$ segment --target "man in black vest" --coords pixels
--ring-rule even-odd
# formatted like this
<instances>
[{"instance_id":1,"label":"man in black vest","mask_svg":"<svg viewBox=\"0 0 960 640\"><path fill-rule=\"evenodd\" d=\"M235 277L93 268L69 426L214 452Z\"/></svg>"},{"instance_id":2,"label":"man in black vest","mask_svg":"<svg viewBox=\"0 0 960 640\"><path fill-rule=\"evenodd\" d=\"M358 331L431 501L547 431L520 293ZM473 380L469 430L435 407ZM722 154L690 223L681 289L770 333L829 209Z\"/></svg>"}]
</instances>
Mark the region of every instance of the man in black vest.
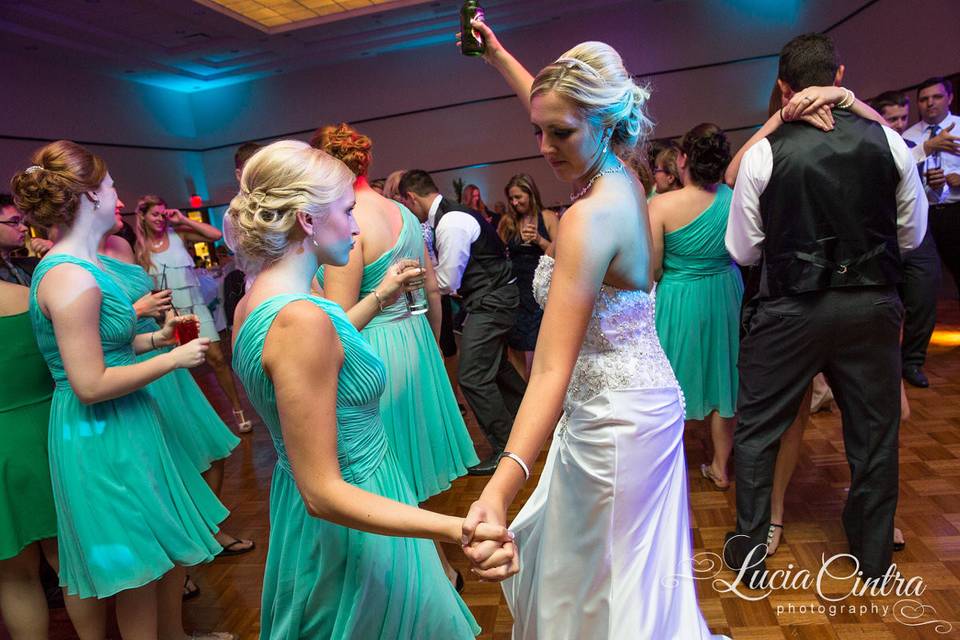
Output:
<instances>
[{"instance_id":1,"label":"man in black vest","mask_svg":"<svg viewBox=\"0 0 960 640\"><path fill-rule=\"evenodd\" d=\"M828 133L799 122L789 122L748 150L739 169L726 236L727 248L740 265L762 261L758 300L740 347L739 420L735 434L737 530L727 536L723 557L730 567L744 572L748 581L765 570L765 543L770 525L770 502L773 474L780 438L794 419L811 378L824 371L841 410L845 448L851 471L851 486L842 518L851 551L866 578L880 578L890 566L898 483L898 438L900 407L899 334L903 310L896 288L902 270L900 252L915 249L925 236L927 211L923 190L911 152L895 131L841 110L834 110L835 128ZM832 42L826 35L810 34L793 39L780 54L778 84L786 101L811 86L840 85L843 73Z\"/></svg>"},{"instance_id":2,"label":"man in black vest","mask_svg":"<svg viewBox=\"0 0 960 640\"><path fill-rule=\"evenodd\" d=\"M526 388L525 382L506 357L507 336L514 324L519 295L505 247L493 226L478 213L441 196L430 175L421 170L410 170L403 175L398 188L401 198L422 222L428 222L434 230L434 242L439 264L436 271L440 293L461 295L468 316L461 337L458 380L465 397L473 410L481 429L493 448L493 454L469 470L472 475L491 475L510 434L513 422Z\"/></svg>"}]
</instances>

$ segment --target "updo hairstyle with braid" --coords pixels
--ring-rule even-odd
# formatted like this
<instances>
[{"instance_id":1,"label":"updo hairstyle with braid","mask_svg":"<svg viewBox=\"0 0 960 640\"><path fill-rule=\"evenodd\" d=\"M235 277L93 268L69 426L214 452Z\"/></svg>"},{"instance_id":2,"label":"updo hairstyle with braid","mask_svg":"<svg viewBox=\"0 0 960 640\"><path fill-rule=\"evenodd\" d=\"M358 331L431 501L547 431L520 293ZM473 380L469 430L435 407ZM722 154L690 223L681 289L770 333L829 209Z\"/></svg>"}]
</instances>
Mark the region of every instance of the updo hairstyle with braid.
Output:
<instances>
[{"instance_id":1,"label":"updo hairstyle with braid","mask_svg":"<svg viewBox=\"0 0 960 640\"><path fill-rule=\"evenodd\" d=\"M591 124L600 129L612 128L611 147L618 156L628 160L635 152L637 147L644 144L654 125L646 113L645 105L650 96L649 89L636 84L624 65L621 57L615 49L603 42L583 42L569 50L537 74L531 89L531 98L553 91L570 101Z\"/></svg>"},{"instance_id":2,"label":"updo hairstyle with braid","mask_svg":"<svg viewBox=\"0 0 960 640\"><path fill-rule=\"evenodd\" d=\"M302 212L323 221L328 206L352 190L355 177L346 164L302 141L283 140L268 145L253 155L244 166L241 177L240 191L231 201L228 213L233 218L235 241L239 253L268 265L280 259L286 252L291 242L304 237L296 215Z\"/></svg>"},{"instance_id":3,"label":"updo hairstyle with braid","mask_svg":"<svg viewBox=\"0 0 960 640\"><path fill-rule=\"evenodd\" d=\"M372 161L372 142L370 138L360 133L345 122L338 125L330 125L322 127L315 132L310 141L310 146L321 150L338 159L348 166L353 173L358 176L366 176Z\"/></svg>"},{"instance_id":4,"label":"updo hairstyle with braid","mask_svg":"<svg viewBox=\"0 0 960 640\"><path fill-rule=\"evenodd\" d=\"M98 156L72 141L60 140L46 145L34 153L31 159L32 166L15 174L10 183L15 206L26 217L30 224L48 229L60 226L69 228L75 220L81 199L86 193L98 191L108 171L106 163Z\"/></svg>"}]
</instances>

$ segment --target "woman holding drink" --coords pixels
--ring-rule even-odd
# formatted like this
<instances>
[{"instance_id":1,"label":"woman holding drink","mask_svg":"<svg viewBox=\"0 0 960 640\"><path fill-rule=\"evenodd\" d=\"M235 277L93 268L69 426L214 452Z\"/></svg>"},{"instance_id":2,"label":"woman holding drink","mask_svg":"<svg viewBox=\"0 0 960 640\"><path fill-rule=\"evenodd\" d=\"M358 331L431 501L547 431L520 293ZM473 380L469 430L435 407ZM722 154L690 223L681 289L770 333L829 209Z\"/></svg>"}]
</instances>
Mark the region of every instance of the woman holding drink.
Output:
<instances>
[{"instance_id":1,"label":"woman holding drink","mask_svg":"<svg viewBox=\"0 0 960 640\"><path fill-rule=\"evenodd\" d=\"M222 236L221 232L211 225L189 219L176 209L168 209L162 199L152 194L142 197L137 206L136 243L134 251L137 263L153 277L158 289L172 289L174 311L179 314L196 315L200 321L199 334L211 341L207 359L221 388L231 403L238 430L243 434L252 430L252 422L245 417L234 378L219 344L220 338L209 310L204 303L199 282L193 271L195 263L186 248L186 242L217 242ZM241 553L251 550L254 545L244 543L243 547L237 547L232 550Z\"/></svg>"},{"instance_id":2,"label":"woman holding drink","mask_svg":"<svg viewBox=\"0 0 960 640\"><path fill-rule=\"evenodd\" d=\"M73 142L57 141L35 152L32 165L14 176L12 184L16 205L33 224L63 229L59 241L35 269L30 296L30 314L39 347L56 382L51 404L48 442L52 486L57 511L60 583L69 596L96 600L101 617L106 608L102 600L115 595L119 627L123 638L183 637L179 614L182 575L170 569L210 561L221 548L213 534L227 512L193 468L184 473L173 460L150 397L142 388L178 368L194 367L203 362L209 341L201 338L140 363L134 355L172 344L176 318L170 317L160 329L138 335L130 299L105 271L96 246L115 223L116 190L103 160ZM103 638L102 630L86 637Z\"/></svg>"},{"instance_id":3,"label":"woman holding drink","mask_svg":"<svg viewBox=\"0 0 960 640\"><path fill-rule=\"evenodd\" d=\"M520 295L515 325L508 338L510 360L527 380L529 376L543 312L534 297L532 288L534 274L541 256L550 253L560 218L554 211L544 208L538 187L532 177L526 174L517 174L510 179L504 191L508 201L507 212L498 225L498 233L508 248Z\"/></svg>"},{"instance_id":4,"label":"woman holding drink","mask_svg":"<svg viewBox=\"0 0 960 640\"><path fill-rule=\"evenodd\" d=\"M466 468L477 463L478 459L446 374L436 341L440 323L440 301L432 263L426 253L419 220L405 207L376 193L367 183L367 171L372 159L370 139L344 124L322 128L314 136L311 144L344 162L358 177L354 187L357 202L354 211L360 233L347 264L341 267L323 266L317 273L326 297L342 306L350 316L353 307L380 284L389 269L400 259L419 260L426 273L420 284L425 290L429 309L424 313L422 289L418 288L391 304L384 304L379 314L364 327L362 333L386 364L387 387L380 399L380 411L389 442L419 503L449 488L451 481L465 474ZM451 581L462 582L456 572L445 561L445 568Z\"/></svg>"},{"instance_id":5,"label":"woman holding drink","mask_svg":"<svg viewBox=\"0 0 960 640\"><path fill-rule=\"evenodd\" d=\"M176 370L147 386L146 390L154 400L158 416L173 457L181 469L189 467L202 474L208 485L220 497L226 459L239 441L217 414L190 373L184 370ZM158 329L157 321L172 311L170 289L156 290L154 282L141 266L135 263L133 251L124 239L114 234L122 224L118 207L115 225L102 241L99 250L104 268L131 300L137 316L138 332L144 333ZM178 344L186 344L199 337L200 322L196 315L183 315L175 326L175 337ZM220 531L216 535L226 554L241 548L252 548L255 544ZM189 577L184 576L183 598L197 596L200 591ZM162 349L137 355L138 361L145 361L166 350Z\"/></svg>"}]
</instances>

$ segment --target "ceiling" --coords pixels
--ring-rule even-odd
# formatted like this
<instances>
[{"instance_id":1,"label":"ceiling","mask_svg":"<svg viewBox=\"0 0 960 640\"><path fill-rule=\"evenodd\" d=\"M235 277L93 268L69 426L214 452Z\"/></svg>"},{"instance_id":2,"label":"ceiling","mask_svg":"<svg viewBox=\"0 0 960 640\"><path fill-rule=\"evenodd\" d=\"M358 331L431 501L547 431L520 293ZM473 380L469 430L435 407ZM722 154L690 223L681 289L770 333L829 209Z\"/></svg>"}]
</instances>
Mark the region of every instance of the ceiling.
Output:
<instances>
[{"instance_id":1,"label":"ceiling","mask_svg":"<svg viewBox=\"0 0 960 640\"><path fill-rule=\"evenodd\" d=\"M336 2L351 10L287 25L264 28L221 8L211 8L211 0L0 0L0 51L105 74L188 93L309 67L380 55L452 41L459 28L458 0L394 0L382 6L371 6L383 0L296 0L292 3ZM593 0L589 2L544 0L484 0L486 12L497 16L498 33L536 25L568 15L601 9L605 6L669 2L673 0ZM280 4L273 0L243 0L247 2ZM225 4L234 0L216 0Z\"/></svg>"},{"instance_id":2,"label":"ceiling","mask_svg":"<svg viewBox=\"0 0 960 640\"><path fill-rule=\"evenodd\" d=\"M278 33L346 18L373 13L396 8L402 4L407 5L419 4L431 0L195 0L196 2L255 27L267 33Z\"/></svg>"}]
</instances>

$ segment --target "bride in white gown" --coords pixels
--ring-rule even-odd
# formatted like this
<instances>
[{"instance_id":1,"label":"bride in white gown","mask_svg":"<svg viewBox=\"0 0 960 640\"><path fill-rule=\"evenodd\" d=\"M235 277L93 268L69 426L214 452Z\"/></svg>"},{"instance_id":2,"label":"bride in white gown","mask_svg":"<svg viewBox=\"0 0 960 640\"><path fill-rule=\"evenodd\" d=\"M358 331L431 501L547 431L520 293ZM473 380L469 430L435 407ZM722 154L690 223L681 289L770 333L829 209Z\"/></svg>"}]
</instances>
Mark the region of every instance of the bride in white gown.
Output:
<instances>
[{"instance_id":1,"label":"bride in white gown","mask_svg":"<svg viewBox=\"0 0 960 640\"><path fill-rule=\"evenodd\" d=\"M561 219L553 256L542 258L534 282L534 294L545 309L530 381L503 459L464 523L464 543L480 578L501 581L514 619L515 640L704 639L711 637L698 606L692 575L686 473L682 443L684 414L682 394L656 335L651 297L650 242L644 193L635 176L617 158L631 152L651 129L643 110L648 93L634 83L615 50L601 43L584 43L567 52L534 78L502 47L486 24L474 23L487 42L486 60L500 71L529 110L542 153L559 178L574 185L574 202ZM494 545L469 543L478 522L505 524L506 511L529 474L528 470L555 426L554 438L538 486L511 526L519 552L512 563L503 564L504 551Z\"/></svg>"}]
</instances>

